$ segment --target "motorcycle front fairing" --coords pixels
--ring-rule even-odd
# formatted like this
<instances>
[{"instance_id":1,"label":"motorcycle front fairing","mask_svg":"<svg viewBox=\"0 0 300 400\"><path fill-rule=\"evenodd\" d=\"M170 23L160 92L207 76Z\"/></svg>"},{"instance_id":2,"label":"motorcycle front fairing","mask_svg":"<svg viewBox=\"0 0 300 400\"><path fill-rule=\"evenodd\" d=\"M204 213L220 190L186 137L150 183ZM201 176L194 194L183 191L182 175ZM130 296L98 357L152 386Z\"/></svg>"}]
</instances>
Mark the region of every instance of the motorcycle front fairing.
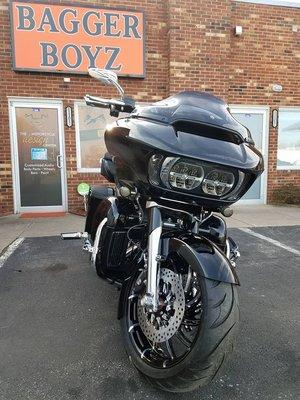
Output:
<instances>
[{"instance_id":1,"label":"motorcycle front fairing","mask_svg":"<svg viewBox=\"0 0 300 400\"><path fill-rule=\"evenodd\" d=\"M201 133L207 133L205 125L197 125L197 131L177 130L175 126L146 119L134 118L119 119L114 126L105 132L105 139L108 150L114 157L116 168L116 178L120 183L133 187L137 186L141 192L155 199L163 197L176 201L180 200L197 205L203 206L209 209L218 211L224 207L230 205L235 202L244 194L263 171L263 162L261 154L255 147L244 142L237 143L221 139L212 135L208 137ZM186 192L178 191L159 186L155 186L150 183L148 177L148 165L150 157L155 154L160 154L164 156L182 157L186 159L206 162L242 171L245 175L244 183L236 198L224 199L210 198L192 195Z\"/></svg>"}]
</instances>

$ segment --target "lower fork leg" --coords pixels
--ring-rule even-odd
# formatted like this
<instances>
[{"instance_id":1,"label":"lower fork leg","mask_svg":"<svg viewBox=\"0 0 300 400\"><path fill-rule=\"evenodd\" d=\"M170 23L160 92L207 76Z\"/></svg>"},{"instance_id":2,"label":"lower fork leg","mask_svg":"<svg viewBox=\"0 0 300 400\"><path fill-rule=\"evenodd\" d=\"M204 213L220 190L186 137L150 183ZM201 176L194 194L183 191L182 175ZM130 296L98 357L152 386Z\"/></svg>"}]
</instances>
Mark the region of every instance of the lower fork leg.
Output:
<instances>
[{"instance_id":1,"label":"lower fork leg","mask_svg":"<svg viewBox=\"0 0 300 400\"><path fill-rule=\"evenodd\" d=\"M158 207L150 203L150 207L148 206L150 210L149 232L148 245L147 273L147 285L146 294L143 300L143 304L148 307L152 311L156 311L158 306L158 267L160 255L161 245L162 223L161 213Z\"/></svg>"}]
</instances>

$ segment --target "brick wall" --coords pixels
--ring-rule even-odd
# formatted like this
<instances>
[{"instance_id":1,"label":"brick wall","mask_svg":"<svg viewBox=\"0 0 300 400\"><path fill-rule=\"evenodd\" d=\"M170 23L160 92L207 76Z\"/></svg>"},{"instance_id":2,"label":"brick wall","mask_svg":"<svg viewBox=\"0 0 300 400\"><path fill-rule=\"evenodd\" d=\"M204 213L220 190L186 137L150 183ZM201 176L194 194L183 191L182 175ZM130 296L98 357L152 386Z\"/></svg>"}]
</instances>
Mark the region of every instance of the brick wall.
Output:
<instances>
[{"instance_id":1,"label":"brick wall","mask_svg":"<svg viewBox=\"0 0 300 400\"><path fill-rule=\"evenodd\" d=\"M121 78L121 83L125 88L126 93L139 101L156 101L180 90L188 89L209 91L224 98L229 104L258 105L274 107L285 106L300 106L300 9L234 2L230 0L202 0L197 2L169 0L117 0L113 1L85 1L85 3L146 10L147 52L146 57L147 77L143 79ZM0 113L1 117L0 134L1 141L0 154L0 214L13 212L13 202L7 96L62 98L65 106L73 105L73 99L82 99L85 93L95 93L95 84L89 77L72 75L70 84L63 84L64 75L44 73L13 72L11 68L11 54L8 0L0 0ZM65 127L69 207L70 211L75 208L82 202L76 192L76 185L84 180L90 183L102 182L100 175L77 173L76 165L75 129ZM277 130L270 127L269 138L268 201L274 188L289 182L300 186L300 171L276 171L277 143ZM235 37L232 28L236 25L242 25L244 30L242 37ZM283 93L274 93L271 87L273 83L280 83L283 87ZM97 95L109 96L108 89L98 84Z\"/></svg>"},{"instance_id":2,"label":"brick wall","mask_svg":"<svg viewBox=\"0 0 300 400\"><path fill-rule=\"evenodd\" d=\"M210 91L224 98L228 95L229 82L228 77L229 71L226 65L229 59L230 48L231 16L230 6L231 0L198 1L192 2L188 0L169 0L169 89L171 93L177 92L183 90L189 90Z\"/></svg>"},{"instance_id":3,"label":"brick wall","mask_svg":"<svg viewBox=\"0 0 300 400\"><path fill-rule=\"evenodd\" d=\"M300 9L244 3L232 2L231 13L232 26L242 25L245 33L240 37L231 36L231 49L229 61L230 68L228 101L230 103L266 105L272 109L282 106L300 106ZM273 189L288 183L300 186L300 171L277 170L277 129L273 129L270 123L269 138L268 181L268 201L271 201ZM283 92L277 93L272 91L272 83L280 83L283 87Z\"/></svg>"}]
</instances>

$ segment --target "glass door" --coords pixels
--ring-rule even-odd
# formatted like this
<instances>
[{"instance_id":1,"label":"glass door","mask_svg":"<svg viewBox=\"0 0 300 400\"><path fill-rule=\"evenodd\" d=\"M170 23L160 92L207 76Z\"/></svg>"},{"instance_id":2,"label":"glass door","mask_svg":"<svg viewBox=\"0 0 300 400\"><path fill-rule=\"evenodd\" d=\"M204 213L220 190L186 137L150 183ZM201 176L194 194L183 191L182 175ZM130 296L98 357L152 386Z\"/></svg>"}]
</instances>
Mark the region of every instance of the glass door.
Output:
<instances>
[{"instance_id":1,"label":"glass door","mask_svg":"<svg viewBox=\"0 0 300 400\"><path fill-rule=\"evenodd\" d=\"M61 104L54 103L23 101L16 100L10 103L14 161L15 201L16 212L66 211L64 155L63 146L62 111Z\"/></svg>"},{"instance_id":2,"label":"glass door","mask_svg":"<svg viewBox=\"0 0 300 400\"><path fill-rule=\"evenodd\" d=\"M238 203L266 203L266 189L267 181L266 183L267 171L266 173L267 165L267 156L268 112L268 108L248 107L232 107L231 111L234 117L242 124L247 127L250 131L256 147L263 155L265 164L265 172L259 177L248 191L241 199Z\"/></svg>"}]
</instances>

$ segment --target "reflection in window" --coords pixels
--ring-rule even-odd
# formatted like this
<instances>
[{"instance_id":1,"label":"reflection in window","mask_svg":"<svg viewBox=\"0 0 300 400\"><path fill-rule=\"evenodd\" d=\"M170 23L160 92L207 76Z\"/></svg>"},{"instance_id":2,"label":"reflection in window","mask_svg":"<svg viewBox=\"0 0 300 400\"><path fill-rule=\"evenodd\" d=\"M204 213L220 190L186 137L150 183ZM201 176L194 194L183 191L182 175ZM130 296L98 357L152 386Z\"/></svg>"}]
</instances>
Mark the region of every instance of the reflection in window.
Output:
<instances>
[{"instance_id":1,"label":"reflection in window","mask_svg":"<svg viewBox=\"0 0 300 400\"><path fill-rule=\"evenodd\" d=\"M300 109L279 109L278 139L277 166L278 169L300 169Z\"/></svg>"},{"instance_id":2,"label":"reflection in window","mask_svg":"<svg viewBox=\"0 0 300 400\"><path fill-rule=\"evenodd\" d=\"M99 159L107 152L104 140L104 134L106 126L116 120L116 118L110 116L109 109L104 109L88 106L82 102L75 102L75 109L76 138L77 156L77 169L81 172L100 172L99 163Z\"/></svg>"}]
</instances>

